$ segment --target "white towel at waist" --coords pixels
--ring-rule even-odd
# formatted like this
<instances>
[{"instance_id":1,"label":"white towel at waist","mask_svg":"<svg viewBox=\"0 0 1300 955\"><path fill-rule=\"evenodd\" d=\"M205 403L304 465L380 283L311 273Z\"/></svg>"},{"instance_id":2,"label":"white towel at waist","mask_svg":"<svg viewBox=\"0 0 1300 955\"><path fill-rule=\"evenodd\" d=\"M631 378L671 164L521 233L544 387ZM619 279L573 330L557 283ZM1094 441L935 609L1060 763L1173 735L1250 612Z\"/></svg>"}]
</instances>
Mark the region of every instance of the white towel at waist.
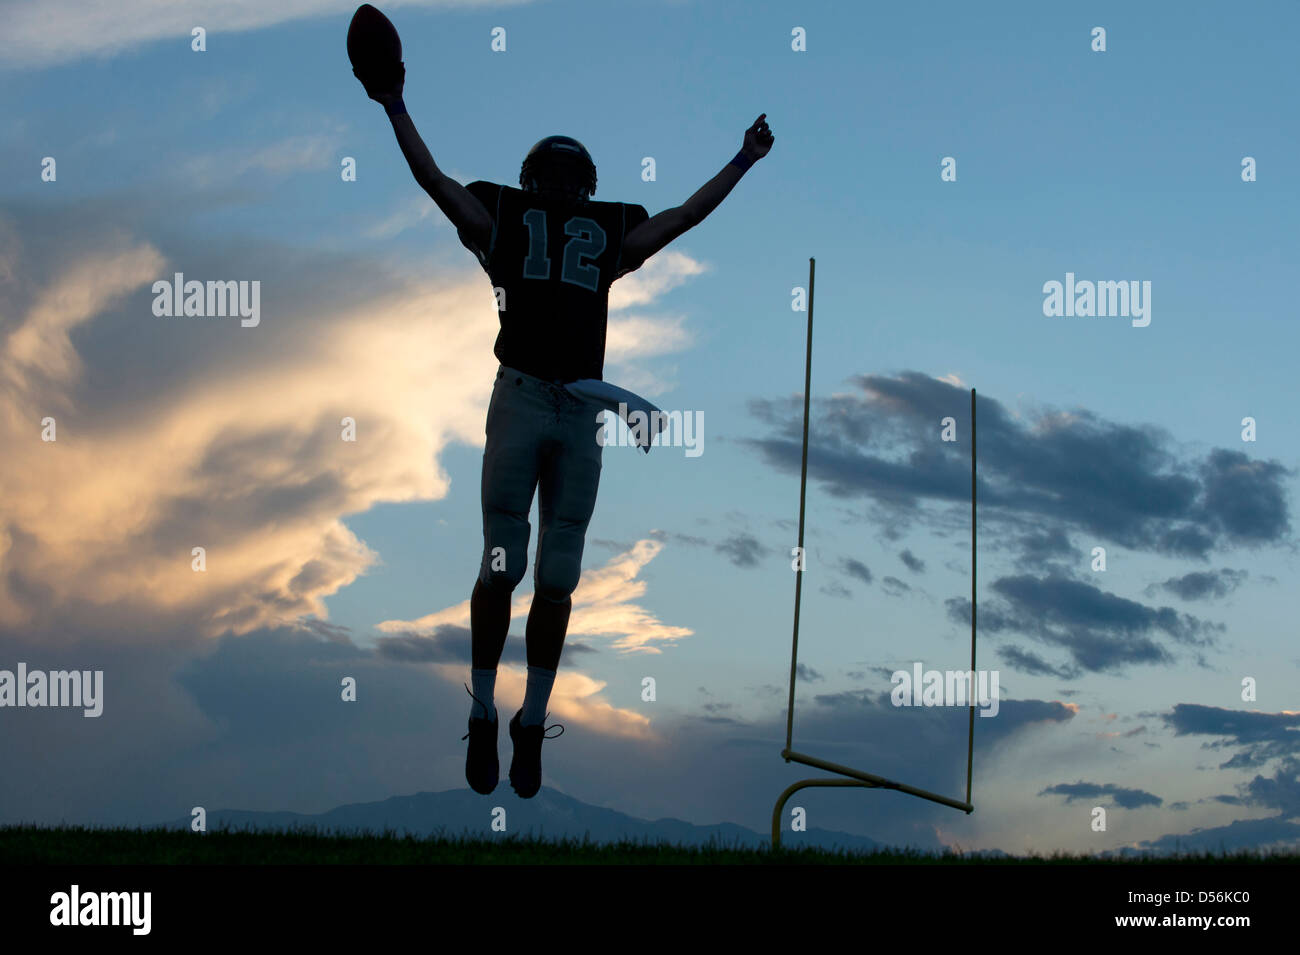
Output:
<instances>
[{"instance_id":1,"label":"white towel at waist","mask_svg":"<svg viewBox=\"0 0 1300 955\"><path fill-rule=\"evenodd\" d=\"M592 402L621 416L642 449L648 454L653 437L668 424L662 411L643 397L603 380L587 378L567 383L563 386L575 396ZM640 412L644 415L629 423L628 418Z\"/></svg>"}]
</instances>

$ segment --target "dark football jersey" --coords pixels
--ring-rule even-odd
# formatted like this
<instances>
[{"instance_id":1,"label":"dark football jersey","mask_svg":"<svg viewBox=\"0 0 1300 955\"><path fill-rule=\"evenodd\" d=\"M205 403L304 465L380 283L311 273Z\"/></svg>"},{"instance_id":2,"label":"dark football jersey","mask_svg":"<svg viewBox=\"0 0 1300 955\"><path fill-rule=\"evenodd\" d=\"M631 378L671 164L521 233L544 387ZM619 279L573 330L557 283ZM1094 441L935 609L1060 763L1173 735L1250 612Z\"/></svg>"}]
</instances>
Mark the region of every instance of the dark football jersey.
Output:
<instances>
[{"instance_id":1,"label":"dark football jersey","mask_svg":"<svg viewBox=\"0 0 1300 955\"><path fill-rule=\"evenodd\" d=\"M505 291L499 312L500 330L493 352L501 363L547 380L560 381L603 377L609 287L613 281L643 264L622 260L624 236L649 218L646 208L633 204L543 198L532 192L478 180L465 187L482 202L494 221L489 248L480 249L461 231L460 241L476 255L495 287Z\"/></svg>"}]
</instances>

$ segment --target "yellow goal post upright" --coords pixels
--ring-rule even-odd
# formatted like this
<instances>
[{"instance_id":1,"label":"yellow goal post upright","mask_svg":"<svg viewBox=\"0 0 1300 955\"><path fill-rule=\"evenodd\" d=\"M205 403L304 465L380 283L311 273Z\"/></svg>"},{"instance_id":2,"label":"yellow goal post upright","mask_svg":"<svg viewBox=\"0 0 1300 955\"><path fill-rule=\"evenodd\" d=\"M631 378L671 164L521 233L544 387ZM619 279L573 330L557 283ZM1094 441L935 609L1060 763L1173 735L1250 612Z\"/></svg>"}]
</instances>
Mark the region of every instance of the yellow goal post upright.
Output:
<instances>
[{"instance_id":1,"label":"yellow goal post upright","mask_svg":"<svg viewBox=\"0 0 1300 955\"><path fill-rule=\"evenodd\" d=\"M821 777L797 781L785 789L776 802L772 817L772 849L779 849L783 810L790 797L799 790L811 787L856 787L890 789L971 813L974 808L972 802L973 735L976 702L974 690L976 675L976 455L975 426L976 392L972 387L970 396L971 461L971 648L966 796L963 801L794 751L792 743L801 596L803 567L810 401L815 269L815 259L810 258L802 452L797 560L795 574L796 584L785 747L780 754L788 762L796 762L845 777L840 779Z\"/></svg>"}]
</instances>

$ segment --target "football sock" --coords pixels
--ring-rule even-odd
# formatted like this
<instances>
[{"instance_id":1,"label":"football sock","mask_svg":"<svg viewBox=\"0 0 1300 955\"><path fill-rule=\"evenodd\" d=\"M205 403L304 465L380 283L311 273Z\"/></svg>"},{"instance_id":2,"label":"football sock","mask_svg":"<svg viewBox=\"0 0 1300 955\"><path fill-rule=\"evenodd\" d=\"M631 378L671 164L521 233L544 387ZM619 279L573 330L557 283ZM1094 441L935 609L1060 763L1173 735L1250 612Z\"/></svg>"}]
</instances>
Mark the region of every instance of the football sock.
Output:
<instances>
[{"instance_id":1,"label":"football sock","mask_svg":"<svg viewBox=\"0 0 1300 955\"><path fill-rule=\"evenodd\" d=\"M471 718L485 719L492 721L498 719L494 702L494 689L497 672L495 669L481 669L471 668L471 679L474 696L478 698L472 702Z\"/></svg>"},{"instance_id":2,"label":"football sock","mask_svg":"<svg viewBox=\"0 0 1300 955\"><path fill-rule=\"evenodd\" d=\"M546 715L546 708L556 675L556 671L543 669L539 667L527 666L526 692L520 719L520 725L535 725L543 723Z\"/></svg>"}]
</instances>

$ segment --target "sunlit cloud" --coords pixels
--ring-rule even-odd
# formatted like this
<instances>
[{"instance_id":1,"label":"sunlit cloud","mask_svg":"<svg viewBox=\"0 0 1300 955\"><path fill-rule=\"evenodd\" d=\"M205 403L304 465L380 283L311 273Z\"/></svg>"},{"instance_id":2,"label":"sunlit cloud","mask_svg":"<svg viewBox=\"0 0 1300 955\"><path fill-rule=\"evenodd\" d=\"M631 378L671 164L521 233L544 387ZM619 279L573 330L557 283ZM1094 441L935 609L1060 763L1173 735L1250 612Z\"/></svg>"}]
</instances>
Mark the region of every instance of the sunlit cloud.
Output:
<instances>
[{"instance_id":1,"label":"sunlit cloud","mask_svg":"<svg viewBox=\"0 0 1300 955\"><path fill-rule=\"evenodd\" d=\"M181 245L172 250L111 225L43 212L40 242L20 219L0 219L0 485L0 626L102 625L106 608L129 631L182 626L210 635L286 624L304 616L327 617L324 601L381 560L343 521L380 503L440 499L450 491L440 458L452 442L481 448L498 325L491 292L475 265L436 278L398 276L356 259L247 246ZM691 631L665 624L634 603L645 587L635 576L661 545L648 541L583 577L569 631L610 636L616 649L654 652ZM152 315L153 283L178 271L190 278L257 279L263 288L261 324L245 329L237 318L164 318ZM636 359L663 353L663 342L633 335L618 353ZM269 148L290 163L312 156L315 145ZM469 619L467 605L429 618ZM42 440L45 419L53 419L55 440ZM356 441L344 440L345 419L354 425ZM56 239L76 228L76 243Z\"/></svg>"},{"instance_id":2,"label":"sunlit cloud","mask_svg":"<svg viewBox=\"0 0 1300 955\"><path fill-rule=\"evenodd\" d=\"M302 322L310 335L266 337L257 362L242 366L236 355L224 356L224 372L188 381L118 419L83 421L75 408L58 417L57 441L40 441L39 421L64 397L60 390L9 389L3 419L6 544L0 556L0 623L26 622L42 607L74 601L133 605L138 613L196 614L213 633L229 627L238 632L308 614L325 615L322 599L358 577L377 558L341 521L380 502L440 498L449 482L436 461L449 441L480 442L489 362L466 361L466 355L489 355L494 332L476 281L377 299L366 311L327 319L321 315L278 316L277 321ZM105 302L170 270L153 249L145 247L79 261L39 297L4 342L3 378L22 387L34 370L66 384L85 361L67 343L67 332ZM112 377L99 374L99 401L115 403ZM206 570L192 569L192 547L206 549ZM342 440L344 417L356 421L357 441ZM230 334L257 335L233 322ZM147 316L140 321L183 322Z\"/></svg>"},{"instance_id":3,"label":"sunlit cloud","mask_svg":"<svg viewBox=\"0 0 1300 955\"><path fill-rule=\"evenodd\" d=\"M611 288L609 299L609 308L612 313L654 302L673 289L680 286L692 277L708 272L708 267L688 254L678 251L666 249L653 256L639 269L618 280Z\"/></svg>"},{"instance_id":4,"label":"sunlit cloud","mask_svg":"<svg viewBox=\"0 0 1300 955\"><path fill-rule=\"evenodd\" d=\"M578 725L605 736L654 742L662 741L652 728L650 719L642 713L614 706L600 695L606 684L570 667L558 671L548 703L547 726L556 721ZM502 664L498 669L494 693L502 731L516 708L521 705L526 692L527 675L526 668ZM466 668L460 664L436 664L433 669L452 686L464 684Z\"/></svg>"},{"instance_id":5,"label":"sunlit cloud","mask_svg":"<svg viewBox=\"0 0 1300 955\"><path fill-rule=\"evenodd\" d=\"M654 316L630 315L609 319L606 342L606 361L621 362L631 357L646 358L687 350L693 343L694 338L690 331L684 327L685 317L680 315L658 317Z\"/></svg>"},{"instance_id":6,"label":"sunlit cloud","mask_svg":"<svg viewBox=\"0 0 1300 955\"><path fill-rule=\"evenodd\" d=\"M567 634L571 636L596 636L612 638L612 648L628 652L661 653L660 644L671 644L694 633L688 628L666 624L634 601L646 594L646 583L639 578L640 571L661 552L664 543L652 540L639 540L627 551L608 560L604 566L584 571L572 596L572 607ZM470 626L470 603L468 599L413 620L391 620L380 622L376 627L380 632L431 634L441 625ZM533 594L520 588L514 593L511 610L512 619L523 619L530 610Z\"/></svg>"}]
</instances>

